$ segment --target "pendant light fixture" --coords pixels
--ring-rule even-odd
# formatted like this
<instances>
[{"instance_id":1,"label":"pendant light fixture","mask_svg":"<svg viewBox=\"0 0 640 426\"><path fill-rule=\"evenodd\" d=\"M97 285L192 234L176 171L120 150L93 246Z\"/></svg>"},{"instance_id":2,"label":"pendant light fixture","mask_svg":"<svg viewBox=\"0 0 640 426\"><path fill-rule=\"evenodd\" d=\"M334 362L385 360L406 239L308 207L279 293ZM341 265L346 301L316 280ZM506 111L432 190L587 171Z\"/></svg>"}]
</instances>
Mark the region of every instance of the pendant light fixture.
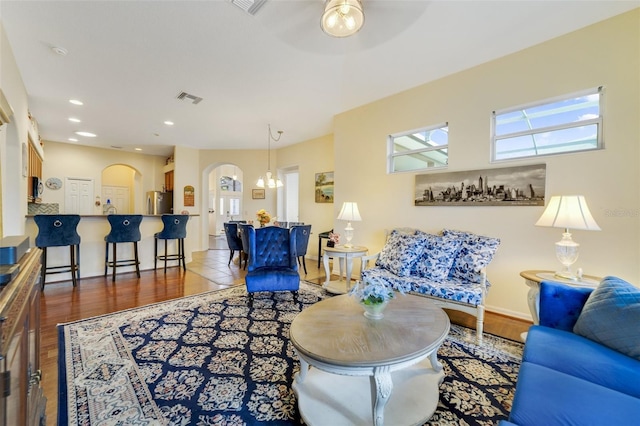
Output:
<instances>
[{"instance_id":1,"label":"pendant light fixture","mask_svg":"<svg viewBox=\"0 0 640 426\"><path fill-rule=\"evenodd\" d=\"M327 34L334 37L348 37L358 32L362 27L364 23L364 13L361 0L327 0L325 4L325 9L321 19L321 28Z\"/></svg>"},{"instance_id":2,"label":"pendant light fixture","mask_svg":"<svg viewBox=\"0 0 640 426\"><path fill-rule=\"evenodd\" d=\"M277 131L279 137L275 138L272 134L270 124L268 126L268 168L266 174L266 181L261 175L256 184L257 187L262 188L266 187L271 188L282 187L283 185L279 178L274 179L274 178L270 169L270 144L272 140L278 143L283 133L282 129Z\"/></svg>"}]
</instances>

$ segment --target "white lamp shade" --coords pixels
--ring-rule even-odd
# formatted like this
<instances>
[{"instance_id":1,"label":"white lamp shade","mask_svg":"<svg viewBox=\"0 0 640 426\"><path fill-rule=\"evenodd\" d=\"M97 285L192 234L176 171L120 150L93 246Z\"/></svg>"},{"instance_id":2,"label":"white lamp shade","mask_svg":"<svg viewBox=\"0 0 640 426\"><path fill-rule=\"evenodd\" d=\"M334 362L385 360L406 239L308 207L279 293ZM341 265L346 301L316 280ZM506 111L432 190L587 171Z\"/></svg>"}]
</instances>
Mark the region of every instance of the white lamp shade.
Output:
<instances>
[{"instance_id":1,"label":"white lamp shade","mask_svg":"<svg viewBox=\"0 0 640 426\"><path fill-rule=\"evenodd\" d=\"M354 34L360 30L364 23L364 14L362 4L360 0L327 0L325 6L325 10L321 18L321 27L326 34L335 37L346 37Z\"/></svg>"},{"instance_id":2,"label":"white lamp shade","mask_svg":"<svg viewBox=\"0 0 640 426\"><path fill-rule=\"evenodd\" d=\"M584 196L576 195L570 195L568 196L552 196L542 215L534 225L538 226L583 230L601 230L595 221L589 210Z\"/></svg>"},{"instance_id":3,"label":"white lamp shade","mask_svg":"<svg viewBox=\"0 0 640 426\"><path fill-rule=\"evenodd\" d=\"M360 221L362 220L359 212L358 207L356 202L344 202L341 210L337 218L337 219L341 220L350 221Z\"/></svg>"}]
</instances>

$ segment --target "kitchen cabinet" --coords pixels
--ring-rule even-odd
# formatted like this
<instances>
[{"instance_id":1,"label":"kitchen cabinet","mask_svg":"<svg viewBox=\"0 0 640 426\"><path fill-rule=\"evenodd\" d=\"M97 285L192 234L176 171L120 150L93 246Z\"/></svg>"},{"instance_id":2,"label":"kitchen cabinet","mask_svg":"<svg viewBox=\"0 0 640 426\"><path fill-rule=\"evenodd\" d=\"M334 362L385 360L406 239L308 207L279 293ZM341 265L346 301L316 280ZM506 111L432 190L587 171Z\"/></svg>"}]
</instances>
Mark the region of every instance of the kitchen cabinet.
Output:
<instances>
[{"instance_id":1,"label":"kitchen cabinet","mask_svg":"<svg viewBox=\"0 0 640 426\"><path fill-rule=\"evenodd\" d=\"M174 171L172 170L165 173L165 191L170 192L168 191L173 191L174 187Z\"/></svg>"}]
</instances>

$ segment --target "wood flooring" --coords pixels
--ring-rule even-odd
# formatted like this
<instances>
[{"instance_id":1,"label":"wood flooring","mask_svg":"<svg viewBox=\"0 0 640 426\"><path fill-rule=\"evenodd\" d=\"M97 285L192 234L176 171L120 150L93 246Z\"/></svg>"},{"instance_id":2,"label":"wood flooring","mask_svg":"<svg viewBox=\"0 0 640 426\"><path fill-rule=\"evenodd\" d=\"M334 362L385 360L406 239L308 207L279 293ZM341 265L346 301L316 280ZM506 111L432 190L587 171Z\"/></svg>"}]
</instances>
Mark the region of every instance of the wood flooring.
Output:
<instances>
[{"instance_id":1,"label":"wood flooring","mask_svg":"<svg viewBox=\"0 0 640 426\"><path fill-rule=\"evenodd\" d=\"M47 401L47 425L57 425L58 363L58 337L57 324L70 322L181 297L243 284L246 272L233 262L228 266L229 252L226 248L195 253L186 273L180 268L174 267L168 269L165 276L161 267L156 271L141 271L141 278L137 278L134 272L119 273L114 284L109 277L82 278L75 289L70 282L47 283L41 297L41 354L42 384ZM488 312L485 319L485 332L516 340L530 326L528 322ZM324 268L318 269L316 261L312 259L307 259L307 276L301 268L301 277L313 283L322 284L325 279ZM475 317L459 312L447 311L453 323L475 328Z\"/></svg>"}]
</instances>

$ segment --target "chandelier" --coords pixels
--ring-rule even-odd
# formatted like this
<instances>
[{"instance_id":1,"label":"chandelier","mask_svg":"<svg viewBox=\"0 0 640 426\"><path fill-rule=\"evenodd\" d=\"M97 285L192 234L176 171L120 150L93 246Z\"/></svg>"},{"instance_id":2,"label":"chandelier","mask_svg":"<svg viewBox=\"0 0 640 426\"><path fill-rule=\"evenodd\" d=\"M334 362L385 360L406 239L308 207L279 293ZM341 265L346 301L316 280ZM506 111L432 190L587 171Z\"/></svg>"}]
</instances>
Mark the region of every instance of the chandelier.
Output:
<instances>
[{"instance_id":1,"label":"chandelier","mask_svg":"<svg viewBox=\"0 0 640 426\"><path fill-rule=\"evenodd\" d=\"M353 35L361 29L364 23L364 14L361 0L327 0L325 4L325 9L321 19L321 28L327 34L334 37L347 37Z\"/></svg>"},{"instance_id":2,"label":"chandelier","mask_svg":"<svg viewBox=\"0 0 640 426\"><path fill-rule=\"evenodd\" d=\"M274 178L270 169L270 144L272 140L278 143L283 133L282 129L277 131L279 137L275 138L272 134L270 124L268 126L268 167L267 171L265 175L266 179L264 179L261 175L256 184L257 187L262 188L266 187L271 188L282 187L283 185L279 178L275 179Z\"/></svg>"}]
</instances>

